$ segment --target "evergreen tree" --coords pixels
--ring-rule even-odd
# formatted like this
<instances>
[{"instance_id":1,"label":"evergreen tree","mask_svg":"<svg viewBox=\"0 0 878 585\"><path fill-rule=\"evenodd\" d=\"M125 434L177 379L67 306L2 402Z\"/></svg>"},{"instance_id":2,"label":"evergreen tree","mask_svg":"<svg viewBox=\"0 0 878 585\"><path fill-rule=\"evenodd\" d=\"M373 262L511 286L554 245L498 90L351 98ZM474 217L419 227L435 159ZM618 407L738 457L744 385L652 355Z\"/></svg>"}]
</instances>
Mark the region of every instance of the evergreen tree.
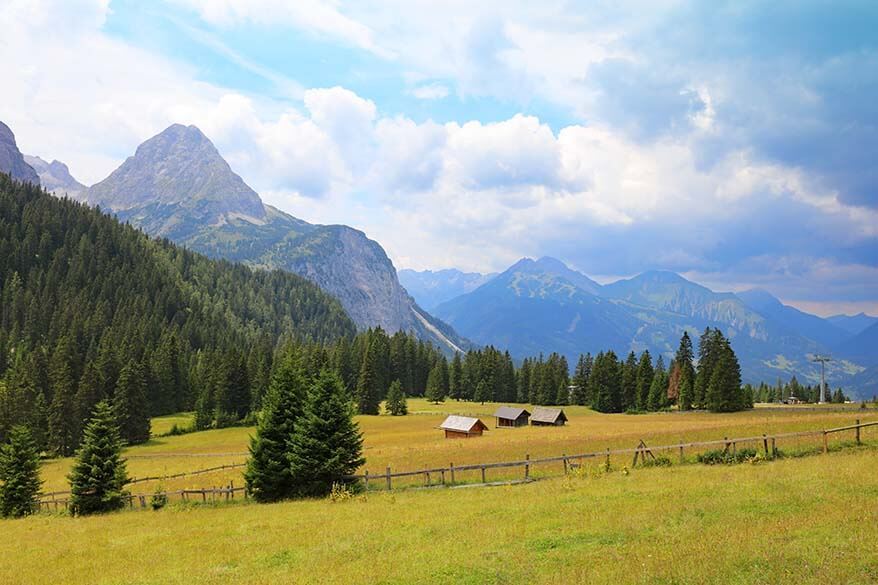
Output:
<instances>
[{"instance_id":1,"label":"evergreen tree","mask_svg":"<svg viewBox=\"0 0 878 585\"><path fill-rule=\"evenodd\" d=\"M719 357L722 334L719 329L712 329L707 327L701 337L699 344L699 356L697 372L695 378L693 394L693 406L697 408L704 408L707 404L707 389L713 373L713 369Z\"/></svg>"},{"instance_id":2,"label":"evergreen tree","mask_svg":"<svg viewBox=\"0 0 878 585\"><path fill-rule=\"evenodd\" d=\"M0 514L4 517L20 517L35 513L39 508L38 496L42 482L39 477L39 452L27 426L14 426L9 434L9 441L0 448Z\"/></svg>"},{"instance_id":3,"label":"evergreen tree","mask_svg":"<svg viewBox=\"0 0 878 585\"><path fill-rule=\"evenodd\" d=\"M365 461L362 456L362 436L353 418L353 410L344 390L343 383L335 373L326 370L314 381L310 389L302 417L297 421L290 444L289 461L293 483L298 494L304 496L319 496L328 494L334 483L351 484L351 480L345 480L343 476L353 474Z\"/></svg>"},{"instance_id":4,"label":"evergreen tree","mask_svg":"<svg viewBox=\"0 0 878 585\"><path fill-rule=\"evenodd\" d=\"M593 399L593 409L601 412L608 413L621 412L622 410L620 366L616 355L612 350L605 353L599 353L594 361L589 382Z\"/></svg>"},{"instance_id":5,"label":"evergreen tree","mask_svg":"<svg viewBox=\"0 0 878 585\"><path fill-rule=\"evenodd\" d=\"M648 400L647 409L651 411L655 411L659 410L665 406L666 395L667 391L668 380L664 364L663 357L659 354L654 370L653 380L651 384Z\"/></svg>"},{"instance_id":6,"label":"evergreen tree","mask_svg":"<svg viewBox=\"0 0 878 585\"><path fill-rule=\"evenodd\" d=\"M379 361L375 351L370 343L367 349L363 359L358 379L356 395L358 412L362 414L376 415L379 414L380 404L382 398L381 393L377 362Z\"/></svg>"},{"instance_id":7,"label":"evergreen tree","mask_svg":"<svg viewBox=\"0 0 878 585\"><path fill-rule=\"evenodd\" d=\"M462 361L460 352L455 352L455 353L450 366L449 377L449 396L456 400L461 400L464 396L463 371Z\"/></svg>"},{"instance_id":8,"label":"evergreen tree","mask_svg":"<svg viewBox=\"0 0 878 585\"><path fill-rule=\"evenodd\" d=\"M440 361L434 368L433 367L430 371L427 382L427 386L425 396L427 400L435 404L437 404L444 401L445 397L444 390L442 386L442 371L443 367Z\"/></svg>"},{"instance_id":9,"label":"evergreen tree","mask_svg":"<svg viewBox=\"0 0 878 585\"><path fill-rule=\"evenodd\" d=\"M641 355L637 368L636 381L636 405L639 410L648 410L649 393L654 376L654 370L651 355L647 349Z\"/></svg>"},{"instance_id":10,"label":"evergreen tree","mask_svg":"<svg viewBox=\"0 0 878 585\"><path fill-rule=\"evenodd\" d=\"M258 502L271 502L295 496L295 487L288 459L292 437L298 420L302 415L307 389L301 369L291 354L281 359L269 385L269 389L263 401L263 409L259 419L255 435L251 438L249 449L250 454L244 474L247 490Z\"/></svg>"},{"instance_id":11,"label":"evergreen tree","mask_svg":"<svg viewBox=\"0 0 878 585\"><path fill-rule=\"evenodd\" d=\"M693 363L694 355L691 338L689 337L688 332L684 331L676 354L674 359L675 367L677 374L675 377L675 387L668 390L675 396L681 410L690 410L695 400L695 380L696 376Z\"/></svg>"},{"instance_id":12,"label":"evergreen tree","mask_svg":"<svg viewBox=\"0 0 878 585\"><path fill-rule=\"evenodd\" d=\"M488 385L485 380L480 380L477 385L473 399L475 402L479 402L483 404L487 401L490 401L491 399L490 391Z\"/></svg>"},{"instance_id":13,"label":"evergreen tree","mask_svg":"<svg viewBox=\"0 0 878 585\"><path fill-rule=\"evenodd\" d=\"M727 340L719 333L714 342L714 360L706 395L706 407L713 412L730 412L744 409L746 401L741 386L740 368L736 357Z\"/></svg>"},{"instance_id":14,"label":"evergreen tree","mask_svg":"<svg viewBox=\"0 0 878 585\"><path fill-rule=\"evenodd\" d=\"M402 386L399 380L394 380L390 386L386 400L386 410L393 416L401 416L407 414L407 403L405 394L402 389Z\"/></svg>"},{"instance_id":15,"label":"evergreen tree","mask_svg":"<svg viewBox=\"0 0 878 585\"><path fill-rule=\"evenodd\" d=\"M50 387L53 396L49 413L49 440L51 449L60 456L70 456L74 451L76 446L77 422L75 418L75 406L76 380L73 365L74 358L70 342L67 337L61 337L52 355L49 370Z\"/></svg>"},{"instance_id":16,"label":"evergreen tree","mask_svg":"<svg viewBox=\"0 0 878 585\"><path fill-rule=\"evenodd\" d=\"M580 405L584 405L589 404L588 381L591 369L590 356L586 357L585 355L580 354L572 381L573 388L572 400L573 404Z\"/></svg>"},{"instance_id":17,"label":"evergreen tree","mask_svg":"<svg viewBox=\"0 0 878 585\"><path fill-rule=\"evenodd\" d=\"M70 509L73 514L80 515L112 511L123 507L125 502L123 487L128 481L124 459L121 456L122 445L113 410L109 403L105 401L98 404L95 408L93 416L84 431L84 438L71 472L68 477L71 487Z\"/></svg>"},{"instance_id":18,"label":"evergreen tree","mask_svg":"<svg viewBox=\"0 0 878 585\"><path fill-rule=\"evenodd\" d=\"M113 407L121 437L129 444L145 443L150 438L150 421L148 413L146 381L142 364L132 358L120 373L113 402Z\"/></svg>"},{"instance_id":19,"label":"evergreen tree","mask_svg":"<svg viewBox=\"0 0 878 585\"><path fill-rule=\"evenodd\" d=\"M622 411L637 408L637 393L638 389L637 384L638 362L635 354L632 350L628 355L622 367Z\"/></svg>"}]
</instances>

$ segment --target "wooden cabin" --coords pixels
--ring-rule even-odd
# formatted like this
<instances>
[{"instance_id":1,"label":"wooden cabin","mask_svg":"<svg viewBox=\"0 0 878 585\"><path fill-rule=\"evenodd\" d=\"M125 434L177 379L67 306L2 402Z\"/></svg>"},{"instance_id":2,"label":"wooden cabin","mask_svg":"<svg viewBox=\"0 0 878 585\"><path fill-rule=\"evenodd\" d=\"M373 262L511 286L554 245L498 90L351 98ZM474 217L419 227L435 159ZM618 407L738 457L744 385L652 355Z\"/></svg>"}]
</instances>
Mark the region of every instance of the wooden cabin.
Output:
<instances>
[{"instance_id":1,"label":"wooden cabin","mask_svg":"<svg viewBox=\"0 0 878 585\"><path fill-rule=\"evenodd\" d=\"M496 418L496 427L514 427L527 426L529 421L530 412L522 408L516 408L508 406L502 406L497 409L493 416Z\"/></svg>"},{"instance_id":2,"label":"wooden cabin","mask_svg":"<svg viewBox=\"0 0 878 585\"><path fill-rule=\"evenodd\" d=\"M563 426L568 420L562 409L550 408L544 408L536 408L531 416L531 426Z\"/></svg>"},{"instance_id":3,"label":"wooden cabin","mask_svg":"<svg viewBox=\"0 0 878 585\"><path fill-rule=\"evenodd\" d=\"M484 431L488 430L487 425L477 418L454 415L449 415L439 428L445 431L445 439L452 438L468 438L482 435Z\"/></svg>"}]
</instances>

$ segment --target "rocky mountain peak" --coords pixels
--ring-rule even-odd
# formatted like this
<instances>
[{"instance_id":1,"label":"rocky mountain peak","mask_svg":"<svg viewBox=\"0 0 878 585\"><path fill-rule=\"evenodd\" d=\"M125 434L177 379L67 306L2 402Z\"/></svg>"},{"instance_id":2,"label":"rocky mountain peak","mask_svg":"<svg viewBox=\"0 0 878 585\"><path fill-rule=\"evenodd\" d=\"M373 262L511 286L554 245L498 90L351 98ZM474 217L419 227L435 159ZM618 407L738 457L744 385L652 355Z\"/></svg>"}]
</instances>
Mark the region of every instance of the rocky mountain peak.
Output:
<instances>
[{"instance_id":1,"label":"rocky mountain peak","mask_svg":"<svg viewBox=\"0 0 878 585\"><path fill-rule=\"evenodd\" d=\"M36 171L26 162L16 143L15 137L11 129L4 123L0 120L0 172L8 174L14 179L39 185L40 181Z\"/></svg>"},{"instance_id":2,"label":"rocky mountain peak","mask_svg":"<svg viewBox=\"0 0 878 585\"><path fill-rule=\"evenodd\" d=\"M107 178L89 189L86 195L87 202L109 208L124 218L136 221L151 233L171 237L183 236L204 225L221 225L235 218L243 218L257 224L265 220L266 210L259 196L231 168L212 143L197 127L175 124L140 145L133 156L129 158Z\"/></svg>"},{"instance_id":3,"label":"rocky mountain peak","mask_svg":"<svg viewBox=\"0 0 878 585\"><path fill-rule=\"evenodd\" d=\"M57 195L67 195L75 199L79 197L87 188L75 179L71 174L67 165L55 159L50 163L38 156L24 155L25 160L37 173L39 177L40 183L47 191Z\"/></svg>"}]
</instances>

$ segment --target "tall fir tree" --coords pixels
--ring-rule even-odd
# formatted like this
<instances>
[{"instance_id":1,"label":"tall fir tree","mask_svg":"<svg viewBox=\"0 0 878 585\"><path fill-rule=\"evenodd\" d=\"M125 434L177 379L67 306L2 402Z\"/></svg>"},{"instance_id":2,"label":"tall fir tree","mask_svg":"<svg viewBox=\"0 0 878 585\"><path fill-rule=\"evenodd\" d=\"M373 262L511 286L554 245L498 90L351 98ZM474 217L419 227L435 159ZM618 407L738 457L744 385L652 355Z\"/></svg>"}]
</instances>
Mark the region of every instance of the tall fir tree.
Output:
<instances>
[{"instance_id":1,"label":"tall fir tree","mask_svg":"<svg viewBox=\"0 0 878 585\"><path fill-rule=\"evenodd\" d=\"M292 355L286 355L279 362L270 383L268 391L263 401L263 409L259 417L255 435L251 438L249 449L250 454L244 474L247 490L258 502L270 502L293 497L296 492L289 463L290 444L297 422L302 415L307 392L304 375Z\"/></svg>"},{"instance_id":2,"label":"tall fir tree","mask_svg":"<svg viewBox=\"0 0 878 585\"><path fill-rule=\"evenodd\" d=\"M425 396L428 401L437 404L445 401L445 391L443 387L444 369L445 367L441 361L431 369L428 378Z\"/></svg>"},{"instance_id":3,"label":"tall fir tree","mask_svg":"<svg viewBox=\"0 0 878 585\"><path fill-rule=\"evenodd\" d=\"M104 401L96 406L92 417L85 429L82 444L77 454L69 479L71 488L70 507L72 514L83 515L110 511L122 508L125 503L124 485L128 482L125 461L121 456L122 443L113 409L108 402Z\"/></svg>"},{"instance_id":4,"label":"tall fir tree","mask_svg":"<svg viewBox=\"0 0 878 585\"><path fill-rule=\"evenodd\" d=\"M76 378L73 365L74 355L72 344L67 337L61 337L58 342L52 355L49 366L49 381L52 394L52 398L49 414L49 441L51 449L60 456L68 456L74 453L77 443L77 431L78 423L75 410Z\"/></svg>"},{"instance_id":5,"label":"tall fir tree","mask_svg":"<svg viewBox=\"0 0 878 585\"><path fill-rule=\"evenodd\" d=\"M714 361L706 393L706 407L713 412L731 412L741 410L746 407L746 403L741 386L740 366L734 352L726 339L719 333L714 340L715 346L712 350L715 352Z\"/></svg>"},{"instance_id":6,"label":"tall fir tree","mask_svg":"<svg viewBox=\"0 0 878 585\"><path fill-rule=\"evenodd\" d=\"M595 358L590 378L590 386L593 399L593 409L601 412L607 413L622 412L620 365L616 354L611 350L605 353L599 353Z\"/></svg>"},{"instance_id":7,"label":"tall fir tree","mask_svg":"<svg viewBox=\"0 0 878 585\"><path fill-rule=\"evenodd\" d=\"M143 366L139 361L131 359L120 373L113 401L113 407L121 438L129 444L136 444L146 442L150 436L150 421L148 411L146 379Z\"/></svg>"},{"instance_id":8,"label":"tall fir tree","mask_svg":"<svg viewBox=\"0 0 878 585\"><path fill-rule=\"evenodd\" d=\"M680 410L690 410L695 402L695 371L693 363L694 355L691 338L689 337L688 332L684 331L674 361L677 372L675 388L672 393L676 395L676 400L679 406Z\"/></svg>"},{"instance_id":9,"label":"tall fir tree","mask_svg":"<svg viewBox=\"0 0 878 585\"><path fill-rule=\"evenodd\" d=\"M18 425L11 429L8 442L0 447L0 514L4 517L20 517L36 513L39 508L39 493L42 483L39 476L40 465L38 448L27 426Z\"/></svg>"},{"instance_id":10,"label":"tall fir tree","mask_svg":"<svg viewBox=\"0 0 878 585\"><path fill-rule=\"evenodd\" d=\"M641 355L637 368L636 381L636 405L639 410L648 410L649 393L654 376L654 370L651 355L647 349Z\"/></svg>"},{"instance_id":11,"label":"tall fir tree","mask_svg":"<svg viewBox=\"0 0 878 585\"><path fill-rule=\"evenodd\" d=\"M637 409L637 384L638 362L635 353L631 350L622 366L622 410Z\"/></svg>"},{"instance_id":12,"label":"tall fir tree","mask_svg":"<svg viewBox=\"0 0 878 585\"><path fill-rule=\"evenodd\" d=\"M668 380L664 364L663 356L659 355L655 365L653 378L650 389L647 406L647 410L653 411L657 411L665 406L667 391L667 384Z\"/></svg>"},{"instance_id":13,"label":"tall fir tree","mask_svg":"<svg viewBox=\"0 0 878 585\"><path fill-rule=\"evenodd\" d=\"M362 414L375 415L379 414L381 400L382 400L379 376L379 367L378 363L380 360L377 354L377 349L370 344L367 348L363 359L358 379L356 395L358 412Z\"/></svg>"},{"instance_id":14,"label":"tall fir tree","mask_svg":"<svg viewBox=\"0 0 878 585\"><path fill-rule=\"evenodd\" d=\"M449 372L449 397L456 400L461 400L464 396L463 371L461 352L455 352L450 365Z\"/></svg>"},{"instance_id":15,"label":"tall fir tree","mask_svg":"<svg viewBox=\"0 0 878 585\"><path fill-rule=\"evenodd\" d=\"M319 496L328 494L335 483L351 485L355 482L343 477L353 474L365 461L362 455L362 436L354 419L352 406L346 395L342 380L333 372L326 370L315 379L310 388L302 417L297 421L290 444L289 461L293 483L298 494L304 496Z\"/></svg>"},{"instance_id":16,"label":"tall fir tree","mask_svg":"<svg viewBox=\"0 0 878 585\"><path fill-rule=\"evenodd\" d=\"M589 378L591 371L591 354L585 355L580 354L572 381L574 388L572 398L573 404L580 405L586 405L590 403L589 386Z\"/></svg>"}]
</instances>

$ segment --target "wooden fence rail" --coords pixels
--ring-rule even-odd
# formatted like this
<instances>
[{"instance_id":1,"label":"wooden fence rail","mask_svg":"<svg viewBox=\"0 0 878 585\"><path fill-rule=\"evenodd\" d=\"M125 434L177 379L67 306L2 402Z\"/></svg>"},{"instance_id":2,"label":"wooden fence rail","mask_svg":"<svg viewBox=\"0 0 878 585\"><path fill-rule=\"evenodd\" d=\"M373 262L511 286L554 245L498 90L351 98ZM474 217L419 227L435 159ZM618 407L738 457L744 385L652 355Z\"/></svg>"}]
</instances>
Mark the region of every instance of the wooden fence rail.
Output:
<instances>
[{"instance_id":1,"label":"wooden fence rail","mask_svg":"<svg viewBox=\"0 0 878 585\"><path fill-rule=\"evenodd\" d=\"M383 483L388 491L393 489L393 478L404 478L423 476L425 485L447 485L445 477L450 477L450 484L455 484L460 472L479 471L482 483L486 483L486 470L510 468L524 468L523 481L529 480L532 466L563 462L564 472L581 465L585 459L603 458L609 467L612 456L631 455L644 455L646 451L679 451L680 461L684 461L684 450L701 447L722 446L724 450L735 452L739 443L754 443L762 445L766 454L777 454L777 439L821 436L823 440L823 453L828 452L828 435L854 430L857 445L862 443L862 428L878 425L878 421L862 423L858 418L855 425L826 429L723 439L656 446L648 448L641 444L633 448L616 449L532 459L528 453L524 459L502 462L456 465L452 462L448 467L436 467L410 471L392 472L391 467L387 465L385 473L371 474L366 469L364 473L342 476L347 480L363 480L366 488ZM242 492L247 497L246 489L231 484L227 487L174 490L149 494L130 494L126 496L128 506L133 509L137 500L140 509L148 507L147 503L155 496L178 497L184 502L199 501L203 502L234 499L236 493ZM69 499L56 499L56 495L69 495L69 492L52 492L41 496L52 496L50 500L40 500L40 509L46 511L65 509L69 506ZM240 467L246 464L232 464L197 471L154 478L138 478L138 482L206 473L219 470ZM435 475L439 477L439 484L434 484L432 479Z\"/></svg>"}]
</instances>

